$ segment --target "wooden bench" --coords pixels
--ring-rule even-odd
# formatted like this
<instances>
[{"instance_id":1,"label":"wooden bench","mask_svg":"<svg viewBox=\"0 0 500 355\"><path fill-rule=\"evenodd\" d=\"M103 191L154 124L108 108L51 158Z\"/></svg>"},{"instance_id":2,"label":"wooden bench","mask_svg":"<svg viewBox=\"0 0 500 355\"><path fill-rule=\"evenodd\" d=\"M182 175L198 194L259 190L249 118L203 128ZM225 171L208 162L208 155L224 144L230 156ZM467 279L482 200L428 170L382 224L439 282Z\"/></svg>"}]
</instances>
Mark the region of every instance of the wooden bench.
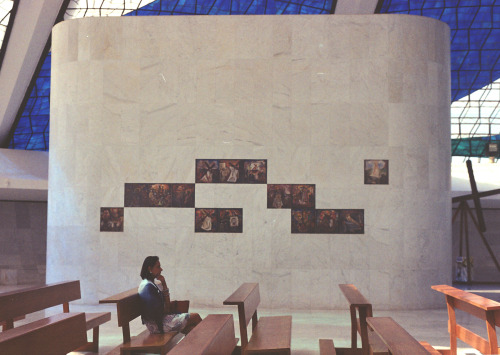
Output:
<instances>
[{"instance_id":1,"label":"wooden bench","mask_svg":"<svg viewBox=\"0 0 500 355\"><path fill-rule=\"evenodd\" d=\"M80 299L81 297L79 281L70 281L31 287L3 293L0 294L0 321L5 321L5 329L12 329L14 326L14 320L21 316L46 309L52 307L62 305L64 314L69 312L69 302ZM99 325L103 324L111 319L111 312L102 312L100 313L85 313L86 323L86 330L93 330L93 340L78 350L98 352L99 342Z\"/></svg>"},{"instance_id":2,"label":"wooden bench","mask_svg":"<svg viewBox=\"0 0 500 355\"><path fill-rule=\"evenodd\" d=\"M391 355L430 355L428 354L436 355L440 355L440 353L427 343L421 343L411 336L409 333L390 317L367 317L366 319L367 323L384 343Z\"/></svg>"},{"instance_id":3,"label":"wooden bench","mask_svg":"<svg viewBox=\"0 0 500 355\"><path fill-rule=\"evenodd\" d=\"M372 305L353 284L339 284L340 289L349 303L351 322L351 348L336 348L334 353L331 348L334 348L333 341L328 339L320 339L320 355L336 354L369 355L371 350L371 354L377 355L388 354L388 350L386 346L382 341L367 325L366 318L373 316ZM357 336L359 332L361 339L361 348L357 348Z\"/></svg>"},{"instance_id":4,"label":"wooden bench","mask_svg":"<svg viewBox=\"0 0 500 355\"><path fill-rule=\"evenodd\" d=\"M233 316L229 314L210 314L200 323L181 341L169 352L169 355L231 355L236 347L238 340L235 336Z\"/></svg>"},{"instance_id":5,"label":"wooden bench","mask_svg":"<svg viewBox=\"0 0 500 355\"><path fill-rule=\"evenodd\" d=\"M160 354L165 354L176 342L172 339L179 333L175 331L158 334L152 334L146 329L136 336L131 337L129 323L133 320L141 315L141 300L138 293L138 288L134 288L129 290L109 297L98 302L103 303L115 303L117 308L118 326L122 328L123 339L123 343L107 354L125 354L135 352L140 352Z\"/></svg>"},{"instance_id":6,"label":"wooden bench","mask_svg":"<svg viewBox=\"0 0 500 355\"><path fill-rule=\"evenodd\" d=\"M291 354L291 338L292 316L276 316L262 317L258 318L257 313L257 308L260 302L259 283L244 283L230 296L222 303L225 305L237 305L241 338L241 349L242 355L257 353ZM252 321L252 336L248 341L247 327L251 319Z\"/></svg>"},{"instance_id":7,"label":"wooden bench","mask_svg":"<svg viewBox=\"0 0 500 355\"><path fill-rule=\"evenodd\" d=\"M496 326L500 326L500 303L472 293L458 289L448 285L436 285L431 288L445 295L449 318L448 325L448 330L450 334L450 349L445 351L440 350L441 353L457 355L457 338L463 341L484 354L499 354L500 352L497 339ZM458 324L456 318L456 309L463 311L485 321L486 325L487 340L466 328Z\"/></svg>"},{"instance_id":8,"label":"wooden bench","mask_svg":"<svg viewBox=\"0 0 500 355\"><path fill-rule=\"evenodd\" d=\"M0 333L0 354L18 355L27 354L51 355L58 354L66 354L74 350L83 346L87 343L87 333L85 315L84 313L62 313L57 315L35 321Z\"/></svg>"}]
</instances>

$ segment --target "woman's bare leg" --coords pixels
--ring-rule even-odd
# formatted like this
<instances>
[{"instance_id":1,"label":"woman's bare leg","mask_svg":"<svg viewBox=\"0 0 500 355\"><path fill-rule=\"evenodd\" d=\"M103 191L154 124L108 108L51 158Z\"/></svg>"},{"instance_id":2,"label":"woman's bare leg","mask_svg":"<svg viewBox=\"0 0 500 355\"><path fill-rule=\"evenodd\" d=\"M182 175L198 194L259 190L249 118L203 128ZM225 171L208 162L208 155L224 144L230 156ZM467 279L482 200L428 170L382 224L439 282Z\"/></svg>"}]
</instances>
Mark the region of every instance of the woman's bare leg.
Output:
<instances>
[{"instance_id":1,"label":"woman's bare leg","mask_svg":"<svg viewBox=\"0 0 500 355\"><path fill-rule=\"evenodd\" d=\"M198 313L190 313L190 316L188 320L186 326L180 331L184 334L187 334L197 325L202 321L202 319Z\"/></svg>"}]
</instances>

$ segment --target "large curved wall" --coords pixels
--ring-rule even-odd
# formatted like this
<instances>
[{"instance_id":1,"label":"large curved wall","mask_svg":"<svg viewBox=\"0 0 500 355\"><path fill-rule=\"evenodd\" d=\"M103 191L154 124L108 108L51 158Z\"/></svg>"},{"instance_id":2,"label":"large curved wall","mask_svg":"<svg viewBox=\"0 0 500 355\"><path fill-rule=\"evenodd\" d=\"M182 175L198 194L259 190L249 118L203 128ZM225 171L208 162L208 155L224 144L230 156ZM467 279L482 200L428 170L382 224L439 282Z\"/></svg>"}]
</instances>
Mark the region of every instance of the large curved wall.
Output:
<instances>
[{"instance_id":1,"label":"large curved wall","mask_svg":"<svg viewBox=\"0 0 500 355\"><path fill-rule=\"evenodd\" d=\"M55 26L53 33L50 153L49 168L47 281L81 279L83 302L91 302L138 285L140 264L146 255L159 255L174 298L191 298L193 305L219 305L241 282L260 282L263 307L305 309L346 308L337 283L353 283L379 308L423 308L441 304L441 298L429 289L432 284L451 282L450 127L450 92L449 31L444 23L421 17L390 15L338 16L235 16L92 18L66 21ZM315 184L317 209L364 209L364 234L292 234L290 210L266 209L266 184L196 184L196 207L243 208L243 234L194 233L194 208L124 208L124 232L99 232L100 207L124 207L124 183L195 183L195 159L267 159L267 184ZM364 159L389 159L389 185L364 184Z\"/></svg>"}]
</instances>

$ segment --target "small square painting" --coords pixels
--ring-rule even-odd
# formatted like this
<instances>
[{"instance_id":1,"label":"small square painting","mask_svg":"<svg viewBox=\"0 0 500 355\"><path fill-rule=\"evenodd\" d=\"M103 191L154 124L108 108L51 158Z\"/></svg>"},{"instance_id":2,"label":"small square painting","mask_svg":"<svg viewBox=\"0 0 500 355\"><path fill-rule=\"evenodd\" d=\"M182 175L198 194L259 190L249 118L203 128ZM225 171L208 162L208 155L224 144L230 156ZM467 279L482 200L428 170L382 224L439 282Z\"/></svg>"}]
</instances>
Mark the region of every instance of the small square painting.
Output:
<instances>
[{"instance_id":1,"label":"small square painting","mask_svg":"<svg viewBox=\"0 0 500 355\"><path fill-rule=\"evenodd\" d=\"M267 184L267 208L274 209L290 209L292 206L292 185L288 184Z\"/></svg>"},{"instance_id":2,"label":"small square painting","mask_svg":"<svg viewBox=\"0 0 500 355\"><path fill-rule=\"evenodd\" d=\"M124 208L118 207L101 207L100 212L100 232L123 232L124 226Z\"/></svg>"},{"instance_id":3,"label":"small square painting","mask_svg":"<svg viewBox=\"0 0 500 355\"><path fill-rule=\"evenodd\" d=\"M364 160L364 184L389 184L389 160Z\"/></svg>"}]
</instances>

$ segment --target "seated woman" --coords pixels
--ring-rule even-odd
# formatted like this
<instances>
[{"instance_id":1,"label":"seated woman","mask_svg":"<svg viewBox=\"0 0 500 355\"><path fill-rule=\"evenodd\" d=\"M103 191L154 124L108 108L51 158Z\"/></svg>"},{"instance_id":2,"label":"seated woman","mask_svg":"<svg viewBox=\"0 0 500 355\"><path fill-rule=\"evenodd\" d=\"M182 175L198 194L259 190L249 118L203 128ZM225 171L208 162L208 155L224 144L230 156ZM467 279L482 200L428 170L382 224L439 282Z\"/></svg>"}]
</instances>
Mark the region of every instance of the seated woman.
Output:
<instances>
[{"instance_id":1,"label":"seated woman","mask_svg":"<svg viewBox=\"0 0 500 355\"><path fill-rule=\"evenodd\" d=\"M178 331L187 334L202 320L198 313L184 313L176 314L170 312L170 298L169 291L164 276L161 274L162 270L158 256L148 256L144 260L140 275L143 280L140 284L138 290L139 295L142 302L141 317L143 323L151 333L162 333L172 331ZM154 281L156 279L162 283L162 290L157 286Z\"/></svg>"}]
</instances>

